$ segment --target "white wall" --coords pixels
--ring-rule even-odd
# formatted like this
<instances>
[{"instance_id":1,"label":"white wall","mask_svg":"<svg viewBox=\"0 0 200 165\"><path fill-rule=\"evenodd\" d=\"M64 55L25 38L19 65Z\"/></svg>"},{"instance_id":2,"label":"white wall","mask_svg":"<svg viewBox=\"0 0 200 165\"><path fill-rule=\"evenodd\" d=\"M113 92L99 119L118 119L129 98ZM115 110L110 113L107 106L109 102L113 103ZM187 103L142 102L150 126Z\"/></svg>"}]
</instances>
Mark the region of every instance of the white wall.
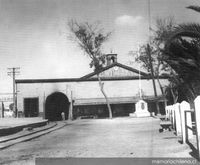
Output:
<instances>
[{"instance_id":1,"label":"white wall","mask_svg":"<svg viewBox=\"0 0 200 165\"><path fill-rule=\"evenodd\" d=\"M67 95L68 98L71 103L71 89L73 92L73 98L75 99L88 98L103 98L103 96L99 88L98 81L85 81L83 82L70 82L48 83L23 83L17 84L17 106L19 111L23 111L23 102L24 98L31 97L38 97L39 99L39 112L43 112L43 103L45 102L45 98L49 95L55 92L61 92ZM106 94L107 92L108 97L132 97L136 96L139 92L139 81L137 80L119 80L117 81L104 81L104 87ZM141 85L144 92L145 96L153 96L154 94L152 80L141 80ZM161 95L161 90L156 80L156 86L158 95ZM168 81L163 79L159 81L161 81L162 85L167 85Z\"/></svg>"}]
</instances>

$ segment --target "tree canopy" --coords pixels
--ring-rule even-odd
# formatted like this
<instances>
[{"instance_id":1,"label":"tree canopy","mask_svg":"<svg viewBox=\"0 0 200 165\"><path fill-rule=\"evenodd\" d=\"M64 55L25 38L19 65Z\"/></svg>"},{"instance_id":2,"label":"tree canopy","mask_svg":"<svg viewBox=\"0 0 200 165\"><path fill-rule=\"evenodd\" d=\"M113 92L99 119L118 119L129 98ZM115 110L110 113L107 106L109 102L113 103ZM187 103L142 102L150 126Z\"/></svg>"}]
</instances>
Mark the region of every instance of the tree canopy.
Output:
<instances>
[{"instance_id":1,"label":"tree canopy","mask_svg":"<svg viewBox=\"0 0 200 165\"><path fill-rule=\"evenodd\" d=\"M182 95L182 99L186 99L188 101L192 102L196 96L200 94L200 39L200 24L196 23L184 23L176 25L169 35L165 43L165 46L163 50L163 56L165 61L176 73L178 81L179 91ZM195 11L200 12L200 7L196 6L188 6L187 8Z\"/></svg>"},{"instance_id":2,"label":"tree canopy","mask_svg":"<svg viewBox=\"0 0 200 165\"><path fill-rule=\"evenodd\" d=\"M111 34L111 32L103 33L104 29L99 27L100 26L99 23L90 24L87 22L79 23L74 20L70 20L68 23L69 27L71 31L75 36L74 40L75 39L81 49L89 56L91 60L90 67L94 67L94 70L97 71L101 70L105 61L105 59L103 54L101 51L102 46L108 39Z\"/></svg>"},{"instance_id":3,"label":"tree canopy","mask_svg":"<svg viewBox=\"0 0 200 165\"><path fill-rule=\"evenodd\" d=\"M92 66L97 73L97 77L99 82L99 86L102 93L105 98L107 105L109 114L109 118L112 118L112 112L108 97L107 96L105 91L104 90L104 84L101 80L100 74L99 74L102 68L103 68L103 64L105 63L105 57L101 50L103 43L108 40L108 39L111 34L111 32L105 33L103 32L103 28L100 28L98 23L93 24L89 24L88 22L79 23L74 20L72 20L68 22L69 27L73 35L75 36L74 39L78 44L81 49L86 53L91 60L90 65L91 68Z\"/></svg>"}]
</instances>

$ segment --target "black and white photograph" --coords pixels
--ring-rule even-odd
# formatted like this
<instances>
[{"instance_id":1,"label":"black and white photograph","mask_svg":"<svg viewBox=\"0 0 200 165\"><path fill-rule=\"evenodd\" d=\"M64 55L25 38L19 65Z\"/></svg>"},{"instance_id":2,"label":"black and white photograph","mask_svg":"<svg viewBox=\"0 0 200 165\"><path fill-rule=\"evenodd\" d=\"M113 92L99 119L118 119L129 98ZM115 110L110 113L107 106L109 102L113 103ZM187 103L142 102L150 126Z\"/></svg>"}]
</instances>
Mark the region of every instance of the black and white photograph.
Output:
<instances>
[{"instance_id":1,"label":"black and white photograph","mask_svg":"<svg viewBox=\"0 0 200 165\"><path fill-rule=\"evenodd\" d=\"M51 165L55 164L82 165L115 165L122 164L126 165L173 164L200 164L200 0L194 0L0 0L0 165Z\"/></svg>"}]
</instances>

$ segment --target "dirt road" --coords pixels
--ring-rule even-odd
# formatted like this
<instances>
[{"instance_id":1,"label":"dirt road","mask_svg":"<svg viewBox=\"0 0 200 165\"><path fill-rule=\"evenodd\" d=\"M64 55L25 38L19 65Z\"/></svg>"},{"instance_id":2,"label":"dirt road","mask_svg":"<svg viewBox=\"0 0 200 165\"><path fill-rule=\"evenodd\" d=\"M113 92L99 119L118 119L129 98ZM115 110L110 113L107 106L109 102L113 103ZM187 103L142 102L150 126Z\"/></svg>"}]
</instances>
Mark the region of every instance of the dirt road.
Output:
<instances>
[{"instance_id":1,"label":"dirt road","mask_svg":"<svg viewBox=\"0 0 200 165\"><path fill-rule=\"evenodd\" d=\"M167 131L159 134L159 120L154 118L130 118L126 117L124 118L105 119L77 120L72 122L64 128L30 141L18 144L9 148L0 151L0 163L5 164L35 164L34 158L38 157L191 157L191 150L189 146L185 144L181 144L178 142L179 138L174 135L173 131Z\"/></svg>"}]
</instances>

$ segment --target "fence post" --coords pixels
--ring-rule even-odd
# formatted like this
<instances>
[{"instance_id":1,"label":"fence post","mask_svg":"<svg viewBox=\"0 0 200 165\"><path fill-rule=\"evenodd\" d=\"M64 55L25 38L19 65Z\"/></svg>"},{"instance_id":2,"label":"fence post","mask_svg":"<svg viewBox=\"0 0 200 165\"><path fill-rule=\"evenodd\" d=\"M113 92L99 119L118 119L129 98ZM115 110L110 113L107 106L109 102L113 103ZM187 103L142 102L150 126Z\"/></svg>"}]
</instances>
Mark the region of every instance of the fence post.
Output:
<instances>
[{"instance_id":1,"label":"fence post","mask_svg":"<svg viewBox=\"0 0 200 165\"><path fill-rule=\"evenodd\" d=\"M190 104L188 102L184 101L182 101L180 105L180 110L181 122L182 138L182 142L185 143L186 141L186 137L190 138L191 136L192 130L188 129L190 130L186 130L187 128L187 126L192 127L191 117L191 113L189 112L185 113L186 110L190 110ZM184 120L186 119L186 121ZM186 115L186 118L185 117Z\"/></svg>"},{"instance_id":2,"label":"fence post","mask_svg":"<svg viewBox=\"0 0 200 165\"><path fill-rule=\"evenodd\" d=\"M195 121L196 129L196 133L197 147L198 155L198 159L200 159L200 147L199 149L200 145L199 143L200 129L200 96L199 96L194 100L195 106L195 111L194 109L195 117Z\"/></svg>"},{"instance_id":3,"label":"fence post","mask_svg":"<svg viewBox=\"0 0 200 165\"><path fill-rule=\"evenodd\" d=\"M175 126L174 123L175 125L174 120L174 116L175 118L174 113L174 105L171 105L171 110L170 108L171 116L172 128L174 129Z\"/></svg>"},{"instance_id":4,"label":"fence post","mask_svg":"<svg viewBox=\"0 0 200 165\"><path fill-rule=\"evenodd\" d=\"M2 114L2 118L4 118L4 106L3 101L1 105Z\"/></svg>"},{"instance_id":5,"label":"fence post","mask_svg":"<svg viewBox=\"0 0 200 165\"><path fill-rule=\"evenodd\" d=\"M178 103L177 102L174 106L175 115L175 119L176 133L177 137L178 136L182 134L181 131L181 126L180 111L180 104Z\"/></svg>"},{"instance_id":6,"label":"fence post","mask_svg":"<svg viewBox=\"0 0 200 165\"><path fill-rule=\"evenodd\" d=\"M170 108L171 116L172 127L174 130L175 126L175 118L174 120L175 116L174 109L174 105L171 105L171 110Z\"/></svg>"},{"instance_id":7,"label":"fence post","mask_svg":"<svg viewBox=\"0 0 200 165\"><path fill-rule=\"evenodd\" d=\"M170 114L169 116L170 112L169 114L170 110L170 107L168 106L165 107L165 111L166 119L169 120L170 118Z\"/></svg>"},{"instance_id":8,"label":"fence post","mask_svg":"<svg viewBox=\"0 0 200 165\"><path fill-rule=\"evenodd\" d=\"M187 126L189 126L191 128L192 128L192 113L191 112L187 112L186 115L187 122L186 120ZM192 139L193 137L193 131L190 129L187 129L187 137L186 141L188 141L188 139Z\"/></svg>"}]
</instances>

